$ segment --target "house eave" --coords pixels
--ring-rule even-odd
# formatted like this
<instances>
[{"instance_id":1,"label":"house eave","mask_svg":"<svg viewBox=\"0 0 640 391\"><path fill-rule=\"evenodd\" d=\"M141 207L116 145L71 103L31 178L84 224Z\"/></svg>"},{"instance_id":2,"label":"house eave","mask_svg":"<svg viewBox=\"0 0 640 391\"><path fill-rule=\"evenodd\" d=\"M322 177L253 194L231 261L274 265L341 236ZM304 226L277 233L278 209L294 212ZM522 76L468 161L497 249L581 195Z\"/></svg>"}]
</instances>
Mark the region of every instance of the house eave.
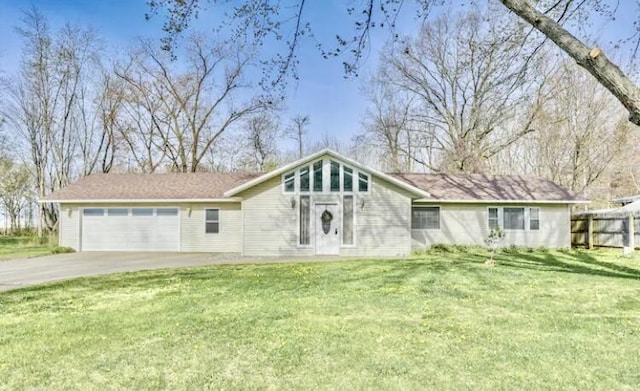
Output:
<instances>
[{"instance_id":1,"label":"house eave","mask_svg":"<svg viewBox=\"0 0 640 391\"><path fill-rule=\"evenodd\" d=\"M105 199L56 199L38 200L38 203L78 204L90 204L94 203L115 204L128 204L143 203L147 204L152 203L238 203L242 201L242 198L238 197L228 197L226 198L204 198L182 199Z\"/></svg>"},{"instance_id":2,"label":"house eave","mask_svg":"<svg viewBox=\"0 0 640 391\"><path fill-rule=\"evenodd\" d=\"M591 202L587 200L528 200L524 199L520 200L493 200L471 199L447 199L425 198L412 201L415 203L436 203L443 204L441 203L456 204L587 204Z\"/></svg>"}]
</instances>

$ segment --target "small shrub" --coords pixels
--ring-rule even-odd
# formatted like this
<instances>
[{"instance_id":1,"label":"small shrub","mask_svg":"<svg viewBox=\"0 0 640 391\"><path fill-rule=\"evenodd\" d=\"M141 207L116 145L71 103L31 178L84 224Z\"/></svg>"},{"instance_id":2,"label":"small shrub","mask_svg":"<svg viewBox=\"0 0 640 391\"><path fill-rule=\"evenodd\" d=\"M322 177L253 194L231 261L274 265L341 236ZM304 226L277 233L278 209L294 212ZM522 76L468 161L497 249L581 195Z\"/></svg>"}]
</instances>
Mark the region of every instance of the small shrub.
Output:
<instances>
[{"instance_id":1,"label":"small shrub","mask_svg":"<svg viewBox=\"0 0 640 391\"><path fill-rule=\"evenodd\" d=\"M72 253L76 251L73 248L64 246L56 246L52 248L51 253L54 254Z\"/></svg>"},{"instance_id":2,"label":"small shrub","mask_svg":"<svg viewBox=\"0 0 640 391\"><path fill-rule=\"evenodd\" d=\"M428 250L428 252L437 253L449 253L454 252L453 249L452 245L445 244L441 243L438 243L431 245Z\"/></svg>"},{"instance_id":3,"label":"small shrub","mask_svg":"<svg viewBox=\"0 0 640 391\"><path fill-rule=\"evenodd\" d=\"M547 253L549 252L549 248L548 248L544 246L539 246L536 250L536 252L543 253Z\"/></svg>"},{"instance_id":4,"label":"small shrub","mask_svg":"<svg viewBox=\"0 0 640 391\"><path fill-rule=\"evenodd\" d=\"M518 246L514 244L512 244L510 245L502 248L502 252L506 254L517 254L521 252L521 248Z\"/></svg>"}]
</instances>

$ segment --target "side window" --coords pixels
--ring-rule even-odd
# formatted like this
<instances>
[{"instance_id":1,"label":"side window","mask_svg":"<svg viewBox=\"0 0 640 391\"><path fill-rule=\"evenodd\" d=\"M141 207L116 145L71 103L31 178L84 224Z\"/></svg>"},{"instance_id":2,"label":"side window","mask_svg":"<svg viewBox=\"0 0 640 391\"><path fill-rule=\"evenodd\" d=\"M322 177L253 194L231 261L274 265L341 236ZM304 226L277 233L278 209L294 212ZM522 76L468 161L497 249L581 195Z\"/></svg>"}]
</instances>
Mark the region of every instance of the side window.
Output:
<instances>
[{"instance_id":1,"label":"side window","mask_svg":"<svg viewBox=\"0 0 640 391\"><path fill-rule=\"evenodd\" d=\"M499 225L498 208L496 207L491 207L489 208L488 209L488 225L489 229L499 228Z\"/></svg>"},{"instance_id":2,"label":"side window","mask_svg":"<svg viewBox=\"0 0 640 391\"><path fill-rule=\"evenodd\" d=\"M285 174L284 177L284 191L287 192L294 192L295 190L295 173L291 172L293 173Z\"/></svg>"},{"instance_id":3,"label":"side window","mask_svg":"<svg viewBox=\"0 0 640 391\"><path fill-rule=\"evenodd\" d=\"M353 190L353 171L350 167L343 166L343 191L348 192L352 192Z\"/></svg>"},{"instance_id":4,"label":"side window","mask_svg":"<svg viewBox=\"0 0 640 391\"><path fill-rule=\"evenodd\" d=\"M361 192L368 192L369 188L369 178L366 174L360 173L358 173L358 190Z\"/></svg>"},{"instance_id":5,"label":"side window","mask_svg":"<svg viewBox=\"0 0 640 391\"><path fill-rule=\"evenodd\" d=\"M332 161L331 160L330 167L330 191L335 192L341 191L340 190L340 164L336 162Z\"/></svg>"},{"instance_id":6,"label":"side window","mask_svg":"<svg viewBox=\"0 0 640 391\"><path fill-rule=\"evenodd\" d=\"M529 229L533 231L534 230L539 230L540 228L540 224L539 213L540 209L536 207L531 207L533 208L529 208Z\"/></svg>"},{"instance_id":7,"label":"side window","mask_svg":"<svg viewBox=\"0 0 640 391\"><path fill-rule=\"evenodd\" d=\"M303 167L300 171L300 191L302 192L306 192L310 191L310 177L309 166L305 166L307 167Z\"/></svg>"},{"instance_id":8,"label":"side window","mask_svg":"<svg viewBox=\"0 0 640 391\"><path fill-rule=\"evenodd\" d=\"M310 245L310 196L306 195L307 196L300 196L299 211L299 223L300 221L299 244L302 245Z\"/></svg>"},{"instance_id":9,"label":"side window","mask_svg":"<svg viewBox=\"0 0 640 391\"><path fill-rule=\"evenodd\" d=\"M205 233L219 233L219 209L205 209Z\"/></svg>"},{"instance_id":10,"label":"side window","mask_svg":"<svg viewBox=\"0 0 640 391\"><path fill-rule=\"evenodd\" d=\"M319 161L313 164L313 191L316 192L322 192L323 190L323 165L322 161Z\"/></svg>"},{"instance_id":11,"label":"side window","mask_svg":"<svg viewBox=\"0 0 640 391\"><path fill-rule=\"evenodd\" d=\"M440 207L412 207L412 220L411 224L413 229L440 229Z\"/></svg>"}]
</instances>

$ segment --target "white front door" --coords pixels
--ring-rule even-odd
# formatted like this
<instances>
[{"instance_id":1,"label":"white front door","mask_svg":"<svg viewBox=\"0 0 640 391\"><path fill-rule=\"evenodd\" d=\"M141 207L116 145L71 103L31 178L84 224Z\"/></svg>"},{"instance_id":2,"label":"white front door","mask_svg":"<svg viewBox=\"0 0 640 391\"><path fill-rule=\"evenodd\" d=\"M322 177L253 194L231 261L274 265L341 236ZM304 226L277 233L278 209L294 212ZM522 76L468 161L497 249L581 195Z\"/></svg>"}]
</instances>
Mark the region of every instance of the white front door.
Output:
<instances>
[{"instance_id":1,"label":"white front door","mask_svg":"<svg viewBox=\"0 0 640 391\"><path fill-rule=\"evenodd\" d=\"M341 227L339 210L337 204L325 204L317 203L315 206L315 213L314 218L316 254L321 255L340 255Z\"/></svg>"}]
</instances>

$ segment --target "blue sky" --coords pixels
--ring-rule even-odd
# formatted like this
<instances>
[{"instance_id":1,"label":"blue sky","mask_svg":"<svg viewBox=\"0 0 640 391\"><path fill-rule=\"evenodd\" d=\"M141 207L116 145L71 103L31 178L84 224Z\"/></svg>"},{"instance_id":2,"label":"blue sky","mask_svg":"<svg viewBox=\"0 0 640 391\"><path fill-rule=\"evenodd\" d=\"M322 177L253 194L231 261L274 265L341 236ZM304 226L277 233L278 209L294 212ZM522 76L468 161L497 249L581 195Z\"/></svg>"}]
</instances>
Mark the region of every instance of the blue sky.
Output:
<instances>
[{"instance_id":1,"label":"blue sky","mask_svg":"<svg viewBox=\"0 0 640 391\"><path fill-rule=\"evenodd\" d=\"M372 46L360 72L361 78L344 79L341 59L324 60L309 41L302 47L299 70L300 81L291 85L285 118L300 114L311 115L310 135L316 140L327 134L333 136L344 143L361 130L361 124L366 108L366 102L360 91L364 76L374 72L378 61L378 52L385 42L387 34L383 31L376 31L372 37ZM103 38L110 49L122 52L138 37L150 37L159 39L162 35L162 17L157 17L149 21L145 20L145 14L148 10L145 0L36 0L30 1L0 0L0 69L9 76L17 70L20 56L21 41L14 29L19 23L22 10L34 5L46 14L54 28L66 22L94 28ZM318 40L329 45L333 43L336 32L349 31L353 23L346 14L344 0L315 0L308 2L307 14ZM622 30L630 30L635 12L620 12L618 21L614 24L597 24L591 28L596 35L615 36ZM220 17L220 7L204 13L192 27L202 31L210 30L214 20ZM399 24L399 33L406 34L415 31L418 25L413 18L413 10L405 6L405 12Z\"/></svg>"},{"instance_id":2,"label":"blue sky","mask_svg":"<svg viewBox=\"0 0 640 391\"><path fill-rule=\"evenodd\" d=\"M103 38L108 47L117 51L125 50L137 37L150 37L159 39L162 35L162 17L158 16L150 21L145 20L145 14L148 10L145 0L113 0L109 1L91 0L36 0L30 1L0 0L0 36L2 40L0 47L0 68L7 76L17 71L21 47L21 40L14 30L20 20L22 11L33 4L47 16L54 29L66 22L94 28ZM366 109L366 101L359 91L364 77L345 79L341 59L324 60L312 43L308 42L302 47L299 69L300 81L291 83L287 104L288 110L283 117L291 117L297 114L307 114L311 116L310 135L316 140L327 134L347 143L361 128L361 122ZM339 0L310 1L307 12L318 39L330 45L334 43L334 35L341 29L347 31L352 26L346 14L344 2ZM380 39L375 39L376 46L371 48L360 74L364 75L375 70L379 50L384 40L384 34L379 32ZM192 27L205 32L211 29L212 21L220 16L220 9L206 11ZM415 29L415 22L404 24Z\"/></svg>"}]
</instances>

